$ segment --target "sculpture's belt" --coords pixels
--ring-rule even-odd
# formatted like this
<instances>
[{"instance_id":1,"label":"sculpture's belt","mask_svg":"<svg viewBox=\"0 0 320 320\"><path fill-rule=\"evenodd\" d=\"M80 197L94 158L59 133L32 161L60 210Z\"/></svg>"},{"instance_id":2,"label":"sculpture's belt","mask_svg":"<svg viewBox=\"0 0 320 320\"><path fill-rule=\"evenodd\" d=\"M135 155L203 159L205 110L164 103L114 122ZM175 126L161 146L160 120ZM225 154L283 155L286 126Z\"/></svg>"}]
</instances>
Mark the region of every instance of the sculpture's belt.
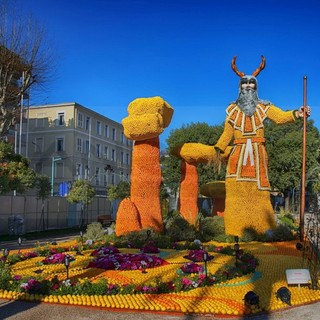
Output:
<instances>
[{"instance_id":1,"label":"sculpture's belt","mask_svg":"<svg viewBox=\"0 0 320 320\"><path fill-rule=\"evenodd\" d=\"M250 165L253 166L254 164L254 157L252 143L263 143L265 142L265 138L255 137L257 138L244 138L236 139L234 140L234 144L246 144L245 149L245 151L243 159L243 165L245 166L247 163L248 157L250 161Z\"/></svg>"},{"instance_id":2,"label":"sculpture's belt","mask_svg":"<svg viewBox=\"0 0 320 320\"><path fill-rule=\"evenodd\" d=\"M236 144L246 144L248 139L250 139L252 143L265 143L266 139L261 137L256 137L252 138L241 138L235 139L233 143Z\"/></svg>"}]
</instances>

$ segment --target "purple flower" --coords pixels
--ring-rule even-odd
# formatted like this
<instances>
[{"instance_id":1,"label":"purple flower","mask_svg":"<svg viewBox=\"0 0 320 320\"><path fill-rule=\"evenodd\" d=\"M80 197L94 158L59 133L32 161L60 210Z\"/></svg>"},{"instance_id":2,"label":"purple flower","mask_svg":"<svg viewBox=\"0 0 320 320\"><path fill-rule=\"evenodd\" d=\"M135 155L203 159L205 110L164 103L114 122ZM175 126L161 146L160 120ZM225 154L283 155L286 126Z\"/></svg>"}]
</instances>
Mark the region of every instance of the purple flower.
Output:
<instances>
[{"instance_id":1,"label":"purple flower","mask_svg":"<svg viewBox=\"0 0 320 320\"><path fill-rule=\"evenodd\" d=\"M130 254L114 253L116 254L111 254L107 256L98 257L89 263L88 268L99 268L109 270L136 270L156 267L167 263L166 261L158 257L154 256L150 256L146 254Z\"/></svg>"},{"instance_id":2,"label":"purple flower","mask_svg":"<svg viewBox=\"0 0 320 320\"><path fill-rule=\"evenodd\" d=\"M20 281L22 278L22 276L18 275L14 275L13 280L16 281Z\"/></svg>"},{"instance_id":3,"label":"purple flower","mask_svg":"<svg viewBox=\"0 0 320 320\"><path fill-rule=\"evenodd\" d=\"M194 262L199 262L203 261L203 257L205 252L205 250L200 249L198 250L190 250L188 254L189 255L184 256L185 259L188 259ZM208 255L207 257L207 261L209 261L213 259L213 256Z\"/></svg>"},{"instance_id":4,"label":"purple flower","mask_svg":"<svg viewBox=\"0 0 320 320\"><path fill-rule=\"evenodd\" d=\"M66 256L68 256L70 262L71 261L76 260L71 255L67 255L63 253L57 253L50 255L51 256L45 258L43 261L44 264L54 264L63 263L65 260Z\"/></svg>"},{"instance_id":5,"label":"purple flower","mask_svg":"<svg viewBox=\"0 0 320 320\"><path fill-rule=\"evenodd\" d=\"M113 246L103 246L93 251L91 255L94 256L105 256L110 254L119 253L119 249Z\"/></svg>"},{"instance_id":6,"label":"purple flower","mask_svg":"<svg viewBox=\"0 0 320 320\"><path fill-rule=\"evenodd\" d=\"M203 273L204 269L202 266L197 264L193 262L189 262L185 264L180 268L184 273Z\"/></svg>"}]
</instances>

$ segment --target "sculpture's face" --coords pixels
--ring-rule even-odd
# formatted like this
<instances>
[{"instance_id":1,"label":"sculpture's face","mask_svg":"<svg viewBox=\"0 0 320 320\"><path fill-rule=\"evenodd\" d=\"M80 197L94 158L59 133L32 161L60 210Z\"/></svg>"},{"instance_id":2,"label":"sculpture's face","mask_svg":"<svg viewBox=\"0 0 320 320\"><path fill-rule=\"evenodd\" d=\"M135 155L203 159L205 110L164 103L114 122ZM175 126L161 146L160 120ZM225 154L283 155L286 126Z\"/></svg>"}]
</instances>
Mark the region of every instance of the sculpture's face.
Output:
<instances>
[{"instance_id":1,"label":"sculpture's face","mask_svg":"<svg viewBox=\"0 0 320 320\"><path fill-rule=\"evenodd\" d=\"M254 90L254 92L257 88L257 83L255 77L251 76L245 76L241 78L240 83L240 87L241 91L244 90Z\"/></svg>"}]
</instances>

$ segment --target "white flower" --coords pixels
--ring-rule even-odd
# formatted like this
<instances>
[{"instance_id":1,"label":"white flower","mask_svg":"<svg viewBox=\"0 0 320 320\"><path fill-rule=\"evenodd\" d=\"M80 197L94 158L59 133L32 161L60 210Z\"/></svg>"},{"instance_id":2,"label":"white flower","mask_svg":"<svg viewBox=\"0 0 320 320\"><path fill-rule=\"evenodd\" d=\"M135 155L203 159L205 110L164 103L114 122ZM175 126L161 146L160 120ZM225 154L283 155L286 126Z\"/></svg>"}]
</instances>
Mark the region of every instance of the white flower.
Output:
<instances>
[{"instance_id":1,"label":"white flower","mask_svg":"<svg viewBox=\"0 0 320 320\"><path fill-rule=\"evenodd\" d=\"M28 287L28 283L21 283L20 287L24 289L26 289Z\"/></svg>"},{"instance_id":2,"label":"white flower","mask_svg":"<svg viewBox=\"0 0 320 320\"><path fill-rule=\"evenodd\" d=\"M69 279L62 281L62 284L67 287L70 286L71 286L71 282L70 279Z\"/></svg>"}]
</instances>

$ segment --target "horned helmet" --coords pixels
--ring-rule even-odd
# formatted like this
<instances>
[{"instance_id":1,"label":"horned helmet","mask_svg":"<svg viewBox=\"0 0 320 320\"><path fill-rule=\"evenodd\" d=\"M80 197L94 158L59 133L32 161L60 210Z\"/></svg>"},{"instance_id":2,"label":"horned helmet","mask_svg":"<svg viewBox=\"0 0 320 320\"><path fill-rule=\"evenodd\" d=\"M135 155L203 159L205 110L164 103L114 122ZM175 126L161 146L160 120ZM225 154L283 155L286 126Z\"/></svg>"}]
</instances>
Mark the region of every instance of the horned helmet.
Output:
<instances>
[{"instance_id":1,"label":"horned helmet","mask_svg":"<svg viewBox=\"0 0 320 320\"><path fill-rule=\"evenodd\" d=\"M240 77L240 81L239 86L241 91L241 85L243 82L254 81L256 89L257 91L257 78L256 78L259 74L265 67L266 63L266 60L264 56L262 54L261 58L261 62L259 66L252 74L253 75L245 75L245 73L238 70L236 66L236 56L233 57L231 64L231 66L234 72Z\"/></svg>"}]
</instances>

